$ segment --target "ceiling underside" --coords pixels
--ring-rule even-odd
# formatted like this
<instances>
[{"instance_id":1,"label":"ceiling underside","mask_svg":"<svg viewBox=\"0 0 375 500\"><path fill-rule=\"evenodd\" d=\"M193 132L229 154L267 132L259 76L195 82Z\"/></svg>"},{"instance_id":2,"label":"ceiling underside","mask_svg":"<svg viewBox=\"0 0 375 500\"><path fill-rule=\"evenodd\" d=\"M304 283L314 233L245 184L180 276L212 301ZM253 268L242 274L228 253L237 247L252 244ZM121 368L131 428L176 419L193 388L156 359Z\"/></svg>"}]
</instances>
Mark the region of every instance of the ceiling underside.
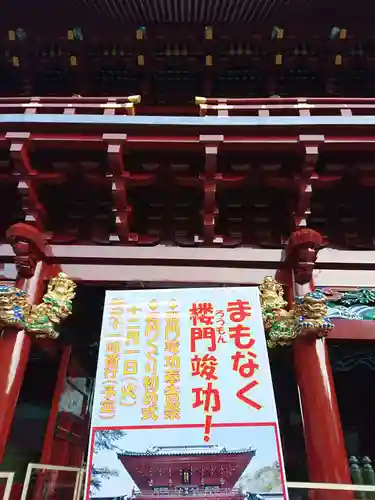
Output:
<instances>
[{"instance_id":1,"label":"ceiling underside","mask_svg":"<svg viewBox=\"0 0 375 500\"><path fill-rule=\"evenodd\" d=\"M368 23L375 11L375 7L371 0L359 0L355 3L342 1L338 10L336 0L56 0L52 2L47 0L35 0L31 2L24 0L3 0L0 27L15 29L17 25L29 29L36 28L41 35L49 31L55 31L58 26L66 25L86 27L95 25L99 37L110 27L123 24L130 24L138 26L165 23L198 23L206 25L212 25L224 23L261 24L295 27L306 21L310 28L313 22L314 26L361 25Z\"/></svg>"},{"instance_id":2,"label":"ceiling underside","mask_svg":"<svg viewBox=\"0 0 375 500\"><path fill-rule=\"evenodd\" d=\"M357 17L363 21L365 15L373 14L374 6L367 0L357 0L355 8L351 2L341 2L338 10L336 0L75 0L79 3L100 14L106 14L124 22L141 23L205 23L209 24L224 23L283 23L295 25L303 19L307 19L316 23L352 22Z\"/></svg>"},{"instance_id":3,"label":"ceiling underside","mask_svg":"<svg viewBox=\"0 0 375 500\"><path fill-rule=\"evenodd\" d=\"M118 18L126 22L142 22L146 23L153 22L212 23L235 22L248 22L267 19L278 10L288 5L290 0L183 0L88 0L80 0L88 7L100 13L108 14L114 18Z\"/></svg>"}]
</instances>

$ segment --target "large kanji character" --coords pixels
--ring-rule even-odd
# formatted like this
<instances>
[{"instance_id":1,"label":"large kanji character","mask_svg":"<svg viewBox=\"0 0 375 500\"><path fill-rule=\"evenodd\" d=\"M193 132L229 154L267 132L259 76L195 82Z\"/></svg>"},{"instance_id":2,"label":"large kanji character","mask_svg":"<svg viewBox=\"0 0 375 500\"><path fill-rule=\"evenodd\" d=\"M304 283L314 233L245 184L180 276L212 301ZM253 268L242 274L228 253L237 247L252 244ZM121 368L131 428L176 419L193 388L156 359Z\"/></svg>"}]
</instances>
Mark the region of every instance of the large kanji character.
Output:
<instances>
[{"instance_id":1,"label":"large kanji character","mask_svg":"<svg viewBox=\"0 0 375 500\"><path fill-rule=\"evenodd\" d=\"M251 338L251 330L249 327L239 324L229 328L230 338L234 339L235 346L239 349L249 349L255 344L255 339ZM244 339L247 339L247 342L244 343Z\"/></svg>"},{"instance_id":2,"label":"large kanji character","mask_svg":"<svg viewBox=\"0 0 375 500\"><path fill-rule=\"evenodd\" d=\"M104 375L106 380L111 379L115 379L117 375L118 371L119 357L117 354L113 353L107 353L105 357L105 362Z\"/></svg>"},{"instance_id":3,"label":"large kanji character","mask_svg":"<svg viewBox=\"0 0 375 500\"><path fill-rule=\"evenodd\" d=\"M167 312L165 327L165 330L166 334L172 333L177 334L177 338L179 337L180 333L180 316L175 313Z\"/></svg>"},{"instance_id":4,"label":"large kanji character","mask_svg":"<svg viewBox=\"0 0 375 500\"><path fill-rule=\"evenodd\" d=\"M193 404L193 408L196 408L200 406L204 405L204 410L206 413L211 412L215 412L220 411L221 407L220 394L218 389L214 389L211 382L209 382L206 389L201 387L197 388L193 388L192 391L195 396L195 400Z\"/></svg>"},{"instance_id":5,"label":"large kanji character","mask_svg":"<svg viewBox=\"0 0 375 500\"><path fill-rule=\"evenodd\" d=\"M166 384L175 384L179 382L180 380L180 371L176 370L167 370L165 373L165 375L164 380Z\"/></svg>"},{"instance_id":6,"label":"large kanji character","mask_svg":"<svg viewBox=\"0 0 375 500\"><path fill-rule=\"evenodd\" d=\"M102 392L105 400L109 400L114 398L116 396L117 390L115 385L111 385L109 384L105 386L104 387Z\"/></svg>"},{"instance_id":7,"label":"large kanji character","mask_svg":"<svg viewBox=\"0 0 375 500\"><path fill-rule=\"evenodd\" d=\"M116 410L116 402L113 400L104 400L100 402L100 408L99 412L101 418L112 418L115 416Z\"/></svg>"},{"instance_id":8,"label":"large kanji character","mask_svg":"<svg viewBox=\"0 0 375 500\"><path fill-rule=\"evenodd\" d=\"M109 353L114 354L118 354L120 351L121 343L118 341L114 341L116 342L107 342L106 345L106 352Z\"/></svg>"},{"instance_id":9,"label":"large kanji character","mask_svg":"<svg viewBox=\"0 0 375 500\"><path fill-rule=\"evenodd\" d=\"M196 340L201 340L206 339L210 340L211 345L208 347L208 351L212 352L216 350L216 333L215 328L211 327L206 327L202 328L198 327L193 327L195 328L191 328L191 343L190 341L191 352L196 352Z\"/></svg>"},{"instance_id":10,"label":"large kanji character","mask_svg":"<svg viewBox=\"0 0 375 500\"><path fill-rule=\"evenodd\" d=\"M178 354L180 350L180 342L177 340L169 340L165 341L165 350L174 354Z\"/></svg>"},{"instance_id":11,"label":"large kanji character","mask_svg":"<svg viewBox=\"0 0 375 500\"><path fill-rule=\"evenodd\" d=\"M165 420L179 420L180 418L180 403L178 402L176 403L166 403L164 410L164 416Z\"/></svg>"},{"instance_id":12,"label":"large kanji character","mask_svg":"<svg viewBox=\"0 0 375 500\"><path fill-rule=\"evenodd\" d=\"M203 357L196 355L191 359L192 375L195 376L199 376L207 380L217 380L216 371L217 366L218 362L215 356L206 353Z\"/></svg>"},{"instance_id":13,"label":"large kanji character","mask_svg":"<svg viewBox=\"0 0 375 500\"><path fill-rule=\"evenodd\" d=\"M133 375L137 374L138 370L138 364L137 360L133 360L127 359L129 360L125 360L124 363L123 375Z\"/></svg>"},{"instance_id":14,"label":"large kanji character","mask_svg":"<svg viewBox=\"0 0 375 500\"><path fill-rule=\"evenodd\" d=\"M208 302L204 302L200 303L193 303L191 308L189 312L191 320L194 326L197 326L198 323L208 325L212 325L214 320L214 307L212 303Z\"/></svg>"},{"instance_id":15,"label":"large kanji character","mask_svg":"<svg viewBox=\"0 0 375 500\"><path fill-rule=\"evenodd\" d=\"M171 355L173 356L165 356L164 360L164 364L166 368L178 369L180 368L181 360L180 356L176 355Z\"/></svg>"},{"instance_id":16,"label":"large kanji character","mask_svg":"<svg viewBox=\"0 0 375 500\"><path fill-rule=\"evenodd\" d=\"M237 299L236 301L232 302L228 302L227 309L230 320L237 323L243 322L247 317L251 317L251 311L252 309L249 302Z\"/></svg>"},{"instance_id":17,"label":"large kanji character","mask_svg":"<svg viewBox=\"0 0 375 500\"><path fill-rule=\"evenodd\" d=\"M148 391L151 392L155 392L158 390L159 384L159 377L157 376L145 376L143 379L143 385L146 392Z\"/></svg>"},{"instance_id":18,"label":"large kanji character","mask_svg":"<svg viewBox=\"0 0 375 500\"><path fill-rule=\"evenodd\" d=\"M141 409L141 419L143 420L147 420L151 419L155 421L158 420L158 410L157 406L148 406L150 407L145 407Z\"/></svg>"}]
</instances>

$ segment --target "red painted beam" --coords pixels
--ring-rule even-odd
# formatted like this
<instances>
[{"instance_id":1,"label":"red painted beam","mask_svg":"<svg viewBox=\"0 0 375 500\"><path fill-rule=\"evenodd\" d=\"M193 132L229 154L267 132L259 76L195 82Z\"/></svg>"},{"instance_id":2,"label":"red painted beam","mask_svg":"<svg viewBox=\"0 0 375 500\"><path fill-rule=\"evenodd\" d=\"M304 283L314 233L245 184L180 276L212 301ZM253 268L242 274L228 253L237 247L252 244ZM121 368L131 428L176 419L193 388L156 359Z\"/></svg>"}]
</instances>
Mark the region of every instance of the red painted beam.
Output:
<instances>
[{"instance_id":1,"label":"red painted beam","mask_svg":"<svg viewBox=\"0 0 375 500\"><path fill-rule=\"evenodd\" d=\"M332 322L335 326L330 332L328 336L328 340L370 340L375 341L375 321L367 320L352 320L338 319L336 320L332 320Z\"/></svg>"}]
</instances>

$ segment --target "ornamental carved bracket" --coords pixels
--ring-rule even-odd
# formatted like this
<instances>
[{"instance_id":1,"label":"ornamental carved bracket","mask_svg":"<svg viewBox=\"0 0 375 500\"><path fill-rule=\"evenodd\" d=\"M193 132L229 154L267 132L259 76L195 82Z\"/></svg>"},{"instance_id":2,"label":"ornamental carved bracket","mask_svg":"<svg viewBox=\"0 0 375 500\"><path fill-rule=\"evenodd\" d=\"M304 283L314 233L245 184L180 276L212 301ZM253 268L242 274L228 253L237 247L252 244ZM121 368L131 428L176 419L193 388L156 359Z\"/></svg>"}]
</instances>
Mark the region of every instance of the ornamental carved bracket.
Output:
<instances>
[{"instance_id":1,"label":"ornamental carved bracket","mask_svg":"<svg viewBox=\"0 0 375 500\"><path fill-rule=\"evenodd\" d=\"M25 292L13 286L5 285L0 285L0 329L9 326L18 329L23 330L37 338L50 338L55 339L59 336L58 329L60 322L71 314L72 310L72 302L75 296L76 290L76 284L64 273L60 273L49 281L47 291L39 305L29 305Z\"/></svg>"},{"instance_id":2,"label":"ornamental carved bracket","mask_svg":"<svg viewBox=\"0 0 375 500\"><path fill-rule=\"evenodd\" d=\"M260 287L260 294L262 314L264 326L267 337L267 343L269 347L282 346L290 345L296 339L303 336L313 336L316 338L324 338L334 326L327 317L328 311L325 294L318 290L310 292L301 297L296 297L295 302L290 310L287 309L287 303L284 298L283 288L273 277L265 277Z\"/></svg>"},{"instance_id":3,"label":"ornamental carved bracket","mask_svg":"<svg viewBox=\"0 0 375 500\"><path fill-rule=\"evenodd\" d=\"M16 266L19 278L28 279L33 276L38 262L46 260L46 244L44 236L37 228L25 223L18 223L11 226L6 233L7 239L13 249L15 255L14 259Z\"/></svg>"},{"instance_id":4,"label":"ornamental carved bracket","mask_svg":"<svg viewBox=\"0 0 375 500\"><path fill-rule=\"evenodd\" d=\"M325 246L324 238L317 232L308 228L303 228L294 232L290 237L285 249L286 261L287 265L293 270L294 278L297 283L302 285L308 283L311 279L319 251Z\"/></svg>"}]
</instances>

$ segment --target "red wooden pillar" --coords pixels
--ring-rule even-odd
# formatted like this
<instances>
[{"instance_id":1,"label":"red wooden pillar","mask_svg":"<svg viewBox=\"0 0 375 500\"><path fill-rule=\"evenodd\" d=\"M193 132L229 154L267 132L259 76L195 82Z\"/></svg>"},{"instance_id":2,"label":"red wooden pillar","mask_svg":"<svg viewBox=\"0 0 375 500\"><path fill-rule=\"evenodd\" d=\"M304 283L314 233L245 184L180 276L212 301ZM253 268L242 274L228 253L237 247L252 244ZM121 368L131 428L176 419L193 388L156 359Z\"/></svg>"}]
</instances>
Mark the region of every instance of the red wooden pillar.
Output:
<instances>
[{"instance_id":1,"label":"red wooden pillar","mask_svg":"<svg viewBox=\"0 0 375 500\"><path fill-rule=\"evenodd\" d=\"M294 358L296 379L298 384L308 462L309 478L311 482L320 482L350 484L351 479L333 378L327 347L325 340L313 338L300 338L294 345ZM321 236L314 231L306 229L294 233L290 239L286 251L286 261L290 269L289 279L291 299L297 295L303 295L313 289L312 275L318 252L323 242ZM315 500L329 500L333 497L333 493L329 491L314 492L311 496ZM353 493L334 491L334 500L353 500Z\"/></svg>"},{"instance_id":2,"label":"red wooden pillar","mask_svg":"<svg viewBox=\"0 0 375 500\"><path fill-rule=\"evenodd\" d=\"M0 407L4 409L0 413L0 460L4 459L3 458L19 394L30 351L30 338L22 331L18 332L8 327L3 333L0 342Z\"/></svg>"},{"instance_id":3,"label":"red wooden pillar","mask_svg":"<svg viewBox=\"0 0 375 500\"><path fill-rule=\"evenodd\" d=\"M338 407L331 367L328 356L327 346L325 340L319 339L305 339L297 342L294 347L294 359L296 376L299 389L307 453L310 481L315 482L339 483L350 484L351 480Z\"/></svg>"},{"instance_id":4,"label":"red wooden pillar","mask_svg":"<svg viewBox=\"0 0 375 500\"><path fill-rule=\"evenodd\" d=\"M0 340L0 461L2 460L6 446L18 398L30 352L31 344L31 338L23 331L18 331L14 328L8 327L3 329ZM7 235L15 252L15 259L18 275L15 285L26 292L30 303L38 302L43 294L44 276L45 267L42 261L44 254L43 250L44 242L40 233L34 228L25 224L17 224L8 230Z\"/></svg>"},{"instance_id":5,"label":"red wooden pillar","mask_svg":"<svg viewBox=\"0 0 375 500\"><path fill-rule=\"evenodd\" d=\"M41 457L41 464L50 464L51 462L52 451L56 428L59 410L59 403L64 390L65 380L68 372L68 368L71 354L71 346L65 346L62 351L62 354L56 382L54 394L44 440L43 449ZM53 463L53 465L65 465L64 463L60 464Z\"/></svg>"}]
</instances>

